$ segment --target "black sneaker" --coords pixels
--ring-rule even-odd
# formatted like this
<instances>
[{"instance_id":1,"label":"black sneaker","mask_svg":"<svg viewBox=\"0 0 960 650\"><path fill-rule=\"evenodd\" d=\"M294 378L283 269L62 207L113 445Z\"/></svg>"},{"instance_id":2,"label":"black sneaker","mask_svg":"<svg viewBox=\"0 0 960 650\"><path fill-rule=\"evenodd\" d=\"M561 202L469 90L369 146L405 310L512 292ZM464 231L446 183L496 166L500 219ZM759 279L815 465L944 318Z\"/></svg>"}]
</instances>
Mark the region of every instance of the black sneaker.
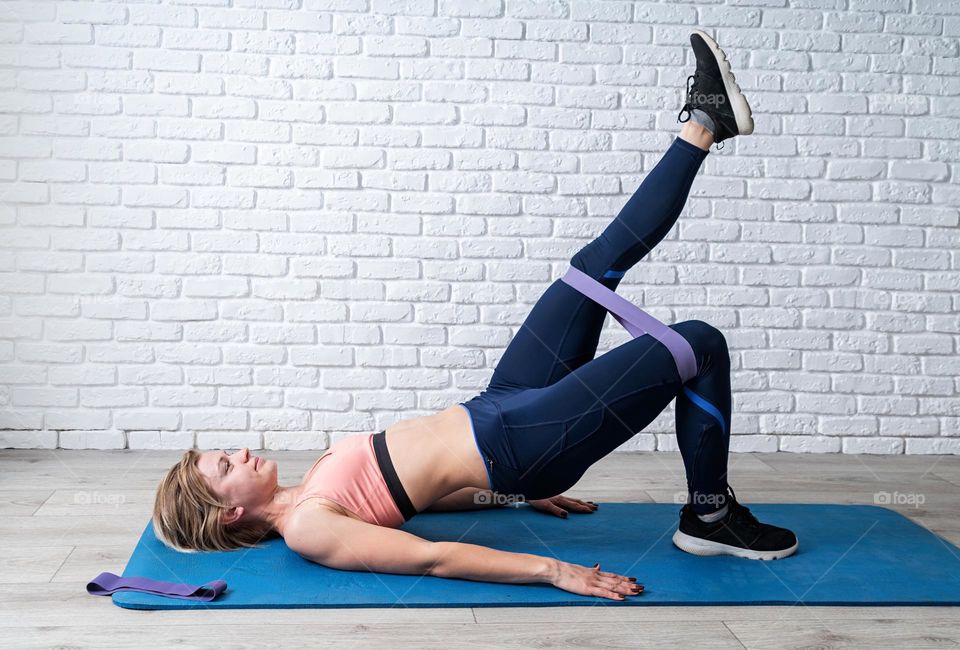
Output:
<instances>
[{"instance_id":1,"label":"black sneaker","mask_svg":"<svg viewBox=\"0 0 960 650\"><path fill-rule=\"evenodd\" d=\"M706 112L716 125L715 142L719 143L733 136L753 133L754 123L750 107L735 79L725 53L709 35L701 30L695 29L689 37L696 59L696 72L688 78L687 99L678 116L678 121L685 122L689 120L690 112L695 108ZM679 119L685 110L689 114L686 120Z\"/></svg>"},{"instance_id":2,"label":"black sneaker","mask_svg":"<svg viewBox=\"0 0 960 650\"><path fill-rule=\"evenodd\" d=\"M682 550L699 556L730 555L748 559L775 560L792 555L798 547L798 541L794 533L786 529L759 522L748 508L738 503L732 489L728 486L731 497L727 499L730 511L721 519L710 524L700 520L687 503L680 511L680 524L672 539L673 543Z\"/></svg>"}]
</instances>

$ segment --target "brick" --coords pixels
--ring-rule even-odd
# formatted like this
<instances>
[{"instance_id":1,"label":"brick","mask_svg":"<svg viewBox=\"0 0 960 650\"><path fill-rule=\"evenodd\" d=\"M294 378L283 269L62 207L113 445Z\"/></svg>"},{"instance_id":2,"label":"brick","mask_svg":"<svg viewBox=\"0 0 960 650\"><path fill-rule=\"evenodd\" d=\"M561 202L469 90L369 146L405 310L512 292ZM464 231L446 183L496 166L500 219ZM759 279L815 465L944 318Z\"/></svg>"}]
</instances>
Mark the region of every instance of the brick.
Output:
<instances>
[{"instance_id":1,"label":"brick","mask_svg":"<svg viewBox=\"0 0 960 650\"><path fill-rule=\"evenodd\" d=\"M113 430L65 430L59 432L59 447L66 449L99 449L103 450L114 449L126 449L126 439L123 431Z\"/></svg>"}]
</instances>

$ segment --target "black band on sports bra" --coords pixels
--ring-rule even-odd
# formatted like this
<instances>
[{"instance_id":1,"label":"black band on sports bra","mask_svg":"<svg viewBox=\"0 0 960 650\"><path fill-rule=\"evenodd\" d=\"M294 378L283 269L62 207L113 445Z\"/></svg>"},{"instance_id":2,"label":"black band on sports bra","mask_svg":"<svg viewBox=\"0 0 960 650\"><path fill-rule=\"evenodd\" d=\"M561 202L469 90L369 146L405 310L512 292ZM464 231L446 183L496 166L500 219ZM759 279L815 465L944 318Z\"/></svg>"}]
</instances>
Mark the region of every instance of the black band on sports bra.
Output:
<instances>
[{"instance_id":1,"label":"black band on sports bra","mask_svg":"<svg viewBox=\"0 0 960 650\"><path fill-rule=\"evenodd\" d=\"M417 512L400 481L390 458L385 439L385 430L373 435L373 446L377 463L392 496L405 521L411 519Z\"/></svg>"}]
</instances>

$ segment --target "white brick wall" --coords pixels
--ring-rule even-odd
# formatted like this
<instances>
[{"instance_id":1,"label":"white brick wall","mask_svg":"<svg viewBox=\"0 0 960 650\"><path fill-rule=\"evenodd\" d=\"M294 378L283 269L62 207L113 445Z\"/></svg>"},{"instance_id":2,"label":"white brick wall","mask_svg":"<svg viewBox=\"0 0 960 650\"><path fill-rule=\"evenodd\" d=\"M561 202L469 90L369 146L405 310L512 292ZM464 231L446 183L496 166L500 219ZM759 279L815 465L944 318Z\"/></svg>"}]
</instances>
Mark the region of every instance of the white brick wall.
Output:
<instances>
[{"instance_id":1,"label":"white brick wall","mask_svg":"<svg viewBox=\"0 0 960 650\"><path fill-rule=\"evenodd\" d=\"M169 0L147 2L0 1L0 447L91 448L323 448L334 434L380 430L397 420L435 412L482 391L503 349L540 293L567 268L569 258L615 215L673 137L685 79L693 68L687 33L696 24L716 33L755 109L757 132L709 155L678 228L622 282L621 293L664 320L704 319L723 329L731 345L734 389L733 450L875 453L960 453L960 185L960 4L946 0L790 0L741 0L674 3L582 0ZM675 449L672 407L624 448ZM600 354L629 338L613 319L608 319Z\"/></svg>"}]
</instances>

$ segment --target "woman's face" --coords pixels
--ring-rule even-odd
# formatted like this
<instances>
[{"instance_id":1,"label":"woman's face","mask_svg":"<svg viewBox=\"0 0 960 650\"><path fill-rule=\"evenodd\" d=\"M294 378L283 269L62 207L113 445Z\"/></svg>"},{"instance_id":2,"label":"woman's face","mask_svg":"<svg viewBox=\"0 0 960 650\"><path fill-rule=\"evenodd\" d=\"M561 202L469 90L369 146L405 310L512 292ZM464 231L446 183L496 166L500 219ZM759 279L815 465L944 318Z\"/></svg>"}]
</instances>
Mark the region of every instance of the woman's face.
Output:
<instances>
[{"instance_id":1,"label":"woman's face","mask_svg":"<svg viewBox=\"0 0 960 650\"><path fill-rule=\"evenodd\" d=\"M218 496L232 506L243 506L247 508L268 501L271 497L277 485L277 464L261 457L257 462L257 457L251 454L248 448L244 448L231 455L219 450L202 452L198 461L198 469L206 478L209 485Z\"/></svg>"}]
</instances>

